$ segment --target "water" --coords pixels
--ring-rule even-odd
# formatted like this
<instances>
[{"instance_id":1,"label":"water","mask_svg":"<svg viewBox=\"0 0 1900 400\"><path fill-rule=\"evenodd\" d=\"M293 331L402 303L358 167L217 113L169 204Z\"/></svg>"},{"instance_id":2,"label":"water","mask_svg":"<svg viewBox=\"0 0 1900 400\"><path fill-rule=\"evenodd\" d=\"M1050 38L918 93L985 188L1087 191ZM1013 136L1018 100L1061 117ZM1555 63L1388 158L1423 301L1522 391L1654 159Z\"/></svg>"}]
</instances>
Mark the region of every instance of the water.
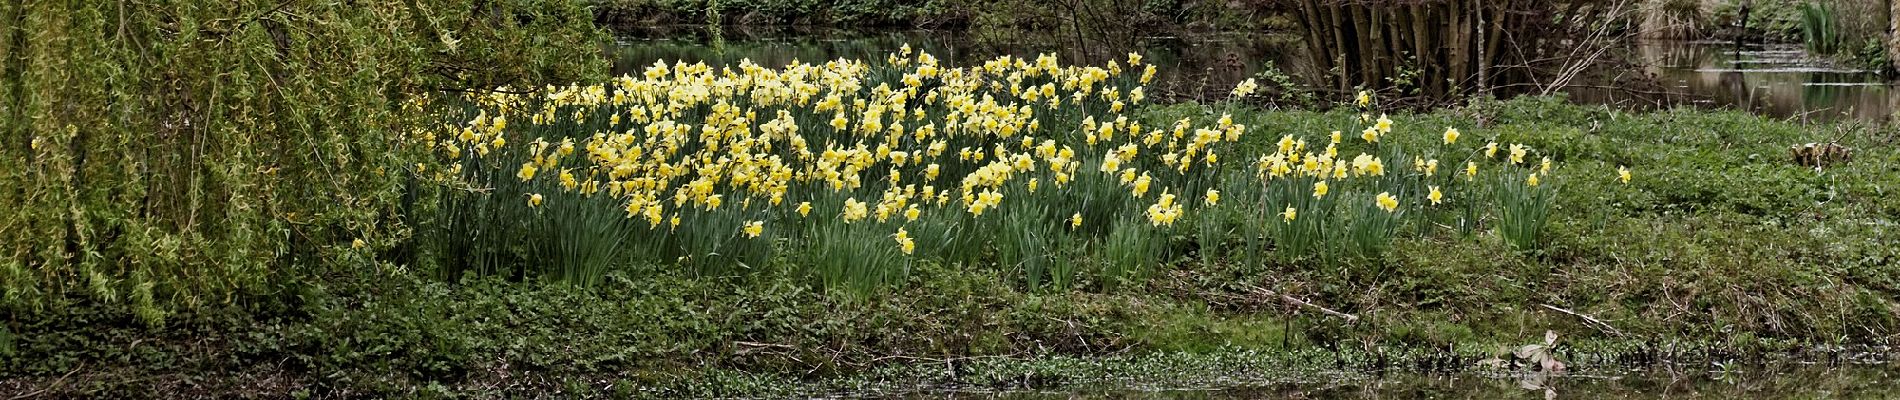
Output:
<instances>
[{"instance_id":1,"label":"water","mask_svg":"<svg viewBox=\"0 0 1900 400\"><path fill-rule=\"evenodd\" d=\"M1835 67L1810 56L1797 45L1749 45L1738 51L1734 44L1726 42L1648 42L1637 45L1631 53L1641 70L1604 74L1605 80L1611 82L1637 81L1635 85L1612 84L1572 90L1574 98L1583 101L1617 104L1637 108L1652 108L1659 105L1688 104L1710 107L1742 109L1773 117L1819 121L1853 119L1878 121L1890 119L1900 103L1900 96L1886 80L1874 72Z\"/></svg>"},{"instance_id":2,"label":"water","mask_svg":"<svg viewBox=\"0 0 1900 400\"><path fill-rule=\"evenodd\" d=\"M1737 398L1856 399L1900 398L1900 382L1893 367L1884 365L1847 365L1791 364L1759 368L1690 368L1661 366L1647 370L1618 373L1591 373L1556 376L1539 374L1522 375L1450 374L1399 374L1376 378L1271 382L1204 388L1135 389L1078 387L1044 391L987 392L981 391L929 391L893 397L903 399L1240 399L1733 399Z\"/></svg>"},{"instance_id":3,"label":"water","mask_svg":"<svg viewBox=\"0 0 1900 400\"><path fill-rule=\"evenodd\" d=\"M1057 54L1067 63L1103 63L1110 59L1124 60L1128 50L1144 53L1144 61L1161 67L1160 75L1148 91L1155 97L1218 97L1249 76L1271 86L1271 76L1279 75L1297 83L1318 74L1296 36L1261 34L1197 34L1192 37L1133 37L1122 43L1077 45L1075 39L1057 34L980 35L940 31L893 31L869 33L840 30L767 29L751 30L728 28L717 47L708 32L697 27L624 31L617 47L614 74L636 74L656 60L703 60L713 65L734 64L744 58L765 66L781 66L796 60L811 63L840 58L880 60L905 44L956 65L968 65L1003 54L1030 57L1046 52ZM1686 104L1706 107L1742 109L1778 118L1821 121L1849 119L1885 121L1900 107L1900 95L1877 73L1831 67L1793 45L1751 45L1739 52L1727 42L1645 42L1621 52L1626 59L1592 71L1569 91L1574 101L1648 109ZM1264 98L1277 104L1299 106L1298 102L1270 94ZM1084 52L1084 48L1117 50Z\"/></svg>"}]
</instances>

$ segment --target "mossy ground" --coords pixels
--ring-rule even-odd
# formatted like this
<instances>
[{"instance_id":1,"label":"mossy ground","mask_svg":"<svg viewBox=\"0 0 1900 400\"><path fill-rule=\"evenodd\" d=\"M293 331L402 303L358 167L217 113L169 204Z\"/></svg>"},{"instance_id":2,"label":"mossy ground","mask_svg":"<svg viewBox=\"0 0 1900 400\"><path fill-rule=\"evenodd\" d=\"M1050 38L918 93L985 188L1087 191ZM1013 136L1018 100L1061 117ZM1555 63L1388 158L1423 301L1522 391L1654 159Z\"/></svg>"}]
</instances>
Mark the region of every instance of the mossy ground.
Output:
<instances>
[{"instance_id":1,"label":"mossy ground","mask_svg":"<svg viewBox=\"0 0 1900 400\"><path fill-rule=\"evenodd\" d=\"M1436 140L1442 127L1458 127L1468 140L1528 143L1558 160L1553 180L1564 184L1545 250L1512 252L1491 233L1419 228L1400 238L1384 263L1321 268L1300 263L1255 265L1197 260L1184 250L1143 285L1104 291L1035 292L985 269L923 264L903 286L869 296L824 293L793 273L770 271L725 280L664 275L665 267L617 274L596 287L495 280L435 281L407 271L371 268L300 283L282 293L167 319L164 326L148 327L120 308L86 304L7 316L0 328L0 393L135 397L214 396L415 397L776 395L894 390L927 386L1046 387L1092 382L1205 384L1218 377L1266 377L1390 368L1423 369L1465 368L1499 347L1540 342L1546 330L1561 333L1560 353L1578 369L1686 357L1760 357L1891 343L1900 332L1899 231L1900 155L1891 129L1868 125L1797 125L1739 113L1687 110L1629 113L1535 97L1394 117L1418 141ZM1235 115L1262 148L1286 133L1310 135L1359 117L1349 111L1250 111ZM1853 161L1819 170L1792 164L1789 145L1837 139L1856 150ZM1263 294L1260 287L1360 317L1355 323ZM1203 106L1184 104L1148 110L1159 117L1208 113ZM1616 166L1628 165L1635 177L1627 186L1614 179Z\"/></svg>"}]
</instances>

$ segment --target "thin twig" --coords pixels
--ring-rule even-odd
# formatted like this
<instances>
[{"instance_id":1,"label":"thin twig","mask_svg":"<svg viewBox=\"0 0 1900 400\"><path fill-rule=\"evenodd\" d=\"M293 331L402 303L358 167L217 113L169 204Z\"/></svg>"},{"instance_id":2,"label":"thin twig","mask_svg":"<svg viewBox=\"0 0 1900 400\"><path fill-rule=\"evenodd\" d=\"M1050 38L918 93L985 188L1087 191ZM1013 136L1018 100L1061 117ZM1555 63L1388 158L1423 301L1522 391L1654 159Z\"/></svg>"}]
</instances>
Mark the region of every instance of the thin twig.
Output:
<instances>
[{"instance_id":1,"label":"thin twig","mask_svg":"<svg viewBox=\"0 0 1900 400\"><path fill-rule=\"evenodd\" d=\"M764 343L741 341L733 341L734 344L751 347L770 347L790 349L797 349L797 347L789 345L769 343Z\"/></svg>"},{"instance_id":2,"label":"thin twig","mask_svg":"<svg viewBox=\"0 0 1900 400\"><path fill-rule=\"evenodd\" d=\"M1256 286L1248 285L1251 291L1269 296L1278 297L1285 302L1290 304L1312 308L1320 311L1323 313L1345 319L1349 322L1357 322L1360 318L1358 316L1337 311L1283 294L1271 290Z\"/></svg>"},{"instance_id":3,"label":"thin twig","mask_svg":"<svg viewBox=\"0 0 1900 400\"><path fill-rule=\"evenodd\" d=\"M1625 335L1623 333L1605 322L1591 316L1548 304L1541 304L1542 307L1574 316L1584 320L1589 323L1592 327L1604 332L1620 337Z\"/></svg>"}]
</instances>

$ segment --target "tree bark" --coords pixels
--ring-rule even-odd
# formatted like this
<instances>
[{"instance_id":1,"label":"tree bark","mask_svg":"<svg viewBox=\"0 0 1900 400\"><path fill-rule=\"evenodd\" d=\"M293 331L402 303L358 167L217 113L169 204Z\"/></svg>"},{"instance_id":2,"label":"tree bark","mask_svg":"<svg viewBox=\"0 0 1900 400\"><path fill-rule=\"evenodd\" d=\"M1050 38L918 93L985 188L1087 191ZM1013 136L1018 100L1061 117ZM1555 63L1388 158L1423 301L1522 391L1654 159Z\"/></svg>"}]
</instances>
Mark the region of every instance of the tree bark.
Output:
<instances>
[{"instance_id":1,"label":"tree bark","mask_svg":"<svg viewBox=\"0 0 1900 400\"><path fill-rule=\"evenodd\" d=\"M1900 1L1886 0L1886 7L1888 24L1887 24L1885 48L1888 59L1888 68L1890 73L1900 72L1900 62L1895 61L1900 58Z\"/></svg>"}]
</instances>

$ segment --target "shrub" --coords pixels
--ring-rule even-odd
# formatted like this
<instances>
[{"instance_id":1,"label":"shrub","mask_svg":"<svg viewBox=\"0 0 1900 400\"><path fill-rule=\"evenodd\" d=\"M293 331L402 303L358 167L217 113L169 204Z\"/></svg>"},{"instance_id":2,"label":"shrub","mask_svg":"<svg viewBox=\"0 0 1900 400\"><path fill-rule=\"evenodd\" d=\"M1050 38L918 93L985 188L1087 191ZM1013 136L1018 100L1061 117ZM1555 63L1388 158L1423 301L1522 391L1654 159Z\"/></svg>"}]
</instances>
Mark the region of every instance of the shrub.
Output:
<instances>
[{"instance_id":1,"label":"shrub","mask_svg":"<svg viewBox=\"0 0 1900 400\"><path fill-rule=\"evenodd\" d=\"M481 7L468 0L344 3L244 0L149 3L26 1L0 6L0 136L0 208L1 258L17 260L0 284L0 309L17 310L56 305L71 295L134 306L146 322L158 322L172 308L227 303L299 283L315 266L353 254L401 254L410 208L403 172L417 150L399 140L429 121L429 93L595 76L604 66L597 55L601 36L577 3L557 0L508 2Z\"/></svg>"}]
</instances>

